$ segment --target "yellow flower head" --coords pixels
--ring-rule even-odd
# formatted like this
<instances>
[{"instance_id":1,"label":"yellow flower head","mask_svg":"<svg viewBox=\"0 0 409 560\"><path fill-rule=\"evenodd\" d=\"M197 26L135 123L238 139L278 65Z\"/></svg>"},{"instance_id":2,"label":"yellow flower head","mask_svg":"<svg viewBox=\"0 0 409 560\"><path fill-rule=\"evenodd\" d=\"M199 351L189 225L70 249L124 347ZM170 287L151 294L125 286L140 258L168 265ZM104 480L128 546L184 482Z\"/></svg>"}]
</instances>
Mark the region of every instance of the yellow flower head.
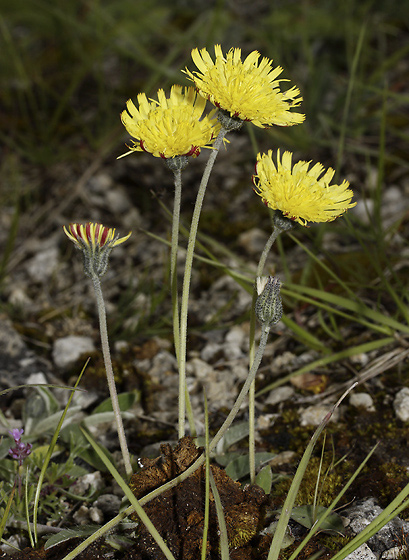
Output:
<instances>
[{"instance_id":1,"label":"yellow flower head","mask_svg":"<svg viewBox=\"0 0 409 560\"><path fill-rule=\"evenodd\" d=\"M268 154L257 154L256 173L253 178L255 192L262 197L264 203L272 209L281 211L283 215L305 226L310 222L331 222L357 203L351 203L353 193L349 186L348 181L344 180L340 185L330 184L335 172L331 167L325 171L323 166L319 162L309 169L311 162L300 161L292 167L292 153L285 151L280 161L280 151L277 149L277 165L272 161L272 151L268 150Z\"/></svg>"},{"instance_id":2,"label":"yellow flower head","mask_svg":"<svg viewBox=\"0 0 409 560\"><path fill-rule=\"evenodd\" d=\"M272 125L289 126L302 123L306 117L302 114L289 112L291 108L299 106L302 100L299 89L294 87L284 92L280 91L280 82L285 80L276 79L284 70L280 67L272 68L272 61L263 57L259 63L260 53L256 51L251 52L242 63L241 58L241 49L237 48L232 49L224 56L220 45L215 45L215 63L205 48L199 51L196 47L192 52L192 58L199 71L191 72L186 68L185 72L193 82L201 95L212 102L215 106L229 112L231 117L253 122L257 127L267 127Z\"/></svg>"},{"instance_id":3,"label":"yellow flower head","mask_svg":"<svg viewBox=\"0 0 409 560\"><path fill-rule=\"evenodd\" d=\"M108 258L113 248L124 242L130 237L131 233L121 238L115 235L115 229L106 227L98 223L89 223L85 224L72 223L67 227L63 225L63 229L68 238L74 243L75 247L83 252L84 260L84 270L86 275L90 277L95 276L102 276L106 271L108 264Z\"/></svg>"},{"instance_id":4,"label":"yellow flower head","mask_svg":"<svg viewBox=\"0 0 409 560\"><path fill-rule=\"evenodd\" d=\"M156 157L171 158L178 156L198 156L202 148L211 146L220 129L220 125L214 117L215 111L202 118L206 103L202 97L198 96L193 87L184 88L175 84L171 89L169 98L166 98L164 91L160 89L157 94L158 100L148 100L144 92L137 96L139 106L137 109L131 99L127 101L127 109L121 113L121 120L129 134L135 139L127 155L133 151L147 151Z\"/></svg>"}]
</instances>

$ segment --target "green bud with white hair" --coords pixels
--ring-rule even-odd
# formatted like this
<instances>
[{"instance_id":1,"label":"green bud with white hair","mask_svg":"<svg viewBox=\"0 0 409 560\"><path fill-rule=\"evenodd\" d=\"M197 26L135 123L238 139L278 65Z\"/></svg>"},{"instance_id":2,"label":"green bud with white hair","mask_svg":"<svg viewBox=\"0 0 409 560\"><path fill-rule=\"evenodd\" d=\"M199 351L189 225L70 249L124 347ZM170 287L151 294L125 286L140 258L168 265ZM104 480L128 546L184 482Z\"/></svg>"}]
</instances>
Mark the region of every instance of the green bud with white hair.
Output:
<instances>
[{"instance_id":1,"label":"green bud with white hair","mask_svg":"<svg viewBox=\"0 0 409 560\"><path fill-rule=\"evenodd\" d=\"M282 299L280 293L281 281L276 277L268 276L270 277L257 277L256 283L256 287L258 295L255 306L255 312L257 317L261 324L271 326L279 322L283 314Z\"/></svg>"}]
</instances>

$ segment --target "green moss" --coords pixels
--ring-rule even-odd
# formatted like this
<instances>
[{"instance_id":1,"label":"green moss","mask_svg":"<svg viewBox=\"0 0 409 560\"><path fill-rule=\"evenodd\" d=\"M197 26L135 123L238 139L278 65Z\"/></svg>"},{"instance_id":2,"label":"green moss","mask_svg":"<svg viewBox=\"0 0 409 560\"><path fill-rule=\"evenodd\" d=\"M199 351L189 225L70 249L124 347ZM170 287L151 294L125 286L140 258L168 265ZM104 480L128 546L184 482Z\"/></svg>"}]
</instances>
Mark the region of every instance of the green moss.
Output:
<instances>
[{"instance_id":1,"label":"green moss","mask_svg":"<svg viewBox=\"0 0 409 560\"><path fill-rule=\"evenodd\" d=\"M342 488L344 483L344 473L345 467L339 463L335 469L325 457L320 472L320 458L313 456L310 460L299 489L296 499L295 505L308 505L313 504L316 499L318 504L327 508L330 505ZM279 483L273 491L273 495L284 501L293 480L286 479ZM317 489L317 480L319 481Z\"/></svg>"}]
</instances>

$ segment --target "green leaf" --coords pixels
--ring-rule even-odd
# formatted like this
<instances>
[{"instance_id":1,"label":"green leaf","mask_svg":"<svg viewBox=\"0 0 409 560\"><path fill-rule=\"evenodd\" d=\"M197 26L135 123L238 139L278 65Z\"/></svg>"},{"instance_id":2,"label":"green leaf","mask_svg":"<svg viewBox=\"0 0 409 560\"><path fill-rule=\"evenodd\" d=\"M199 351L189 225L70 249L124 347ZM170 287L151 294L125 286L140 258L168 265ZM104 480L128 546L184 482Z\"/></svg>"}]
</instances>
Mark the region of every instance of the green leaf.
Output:
<instances>
[{"instance_id":1,"label":"green leaf","mask_svg":"<svg viewBox=\"0 0 409 560\"><path fill-rule=\"evenodd\" d=\"M59 411L44 419L39 421L34 427L30 434L31 437L37 436L44 435L44 433L54 432L56 426L59 422L64 411L59 410ZM74 406L68 410L65 417L65 422L82 410L80 406Z\"/></svg>"},{"instance_id":2,"label":"green leaf","mask_svg":"<svg viewBox=\"0 0 409 560\"><path fill-rule=\"evenodd\" d=\"M15 467L16 463L14 460L6 459L2 459L0 465L0 480L2 481L6 481L10 483L15 480L16 465Z\"/></svg>"},{"instance_id":3,"label":"green leaf","mask_svg":"<svg viewBox=\"0 0 409 560\"><path fill-rule=\"evenodd\" d=\"M226 453L219 455L215 455L214 458L219 465L223 467L225 467L234 460L243 455L239 452L232 452L230 453Z\"/></svg>"},{"instance_id":4,"label":"green leaf","mask_svg":"<svg viewBox=\"0 0 409 560\"><path fill-rule=\"evenodd\" d=\"M232 445L243 439L248 437L249 433L249 425L247 421L235 424L229 428L225 435L221 439L217 445L216 450L217 454L222 454L226 452Z\"/></svg>"},{"instance_id":5,"label":"green leaf","mask_svg":"<svg viewBox=\"0 0 409 560\"><path fill-rule=\"evenodd\" d=\"M313 526L317 519L327 511L327 508L321 506L303 505L305 506L294 507L291 513L291 518L300 524L309 529ZM320 531L329 534L337 534L344 535L344 526L341 518L337 513L332 512L320 527Z\"/></svg>"},{"instance_id":6,"label":"green leaf","mask_svg":"<svg viewBox=\"0 0 409 560\"><path fill-rule=\"evenodd\" d=\"M270 494L272 485L272 473L271 468L269 465L265 465L260 471L257 475L255 480L256 484L262 488L267 495Z\"/></svg>"},{"instance_id":7,"label":"green leaf","mask_svg":"<svg viewBox=\"0 0 409 560\"><path fill-rule=\"evenodd\" d=\"M44 546L45 550L49 549L61 543L74 538L79 538L86 537L94 533L99 529L99 525L83 525L85 526L77 527L74 529L64 529L48 538Z\"/></svg>"},{"instance_id":8,"label":"green leaf","mask_svg":"<svg viewBox=\"0 0 409 560\"><path fill-rule=\"evenodd\" d=\"M84 424L88 427L97 425L103 423L110 423L114 421L115 417L114 413L111 408L111 411L101 412L97 414L93 414L87 417L83 420ZM126 412L121 413L122 418L130 420L134 418L133 414Z\"/></svg>"},{"instance_id":9,"label":"green leaf","mask_svg":"<svg viewBox=\"0 0 409 560\"><path fill-rule=\"evenodd\" d=\"M248 475L250 471L249 462L249 455L242 455L234 459L227 466L225 470L228 475L234 480L238 480ZM255 462L256 468L275 457L276 455L271 453L265 452L255 453Z\"/></svg>"},{"instance_id":10,"label":"green leaf","mask_svg":"<svg viewBox=\"0 0 409 560\"><path fill-rule=\"evenodd\" d=\"M140 391L135 390L133 391L119 394L118 396L119 406L121 411L125 411L131 408L134 404L140 400ZM92 414L96 414L104 412L108 412L113 410L112 406L112 402L110 398L108 398L101 403L93 410Z\"/></svg>"},{"instance_id":11,"label":"green leaf","mask_svg":"<svg viewBox=\"0 0 409 560\"><path fill-rule=\"evenodd\" d=\"M290 530L289 527L287 527L284 535L281 541L280 545L280 549L282 549L286 548L290 546L294 543L295 539ZM267 528L263 530L263 533L265 533L269 535L274 535L278 522L279 521L273 521Z\"/></svg>"},{"instance_id":12,"label":"green leaf","mask_svg":"<svg viewBox=\"0 0 409 560\"><path fill-rule=\"evenodd\" d=\"M78 425L74 424L75 425L68 425L63 428L60 433L60 439L69 444L71 437L76 443L76 451L75 449L76 456L82 459L97 470L105 473L107 470L104 464L101 460L98 455L90 446L88 442L83 435ZM112 457L107 449L101 446L100 446L104 451L105 455L110 458L111 462L114 462Z\"/></svg>"}]
</instances>

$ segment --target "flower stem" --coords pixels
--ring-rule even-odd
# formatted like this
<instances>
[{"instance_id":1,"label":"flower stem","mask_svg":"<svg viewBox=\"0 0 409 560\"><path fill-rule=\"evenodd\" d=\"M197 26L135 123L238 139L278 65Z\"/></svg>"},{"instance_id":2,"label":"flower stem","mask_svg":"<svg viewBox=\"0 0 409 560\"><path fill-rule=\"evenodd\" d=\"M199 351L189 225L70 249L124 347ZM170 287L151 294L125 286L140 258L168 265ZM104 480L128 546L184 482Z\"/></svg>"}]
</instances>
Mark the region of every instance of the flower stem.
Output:
<instances>
[{"instance_id":1,"label":"flower stem","mask_svg":"<svg viewBox=\"0 0 409 560\"><path fill-rule=\"evenodd\" d=\"M217 445L230 426L237 414L252 384L254 383L255 377L262 359L270 330L270 325L264 324L261 329L261 335L259 345L256 353L252 362L249 374L232 408L223 424L210 443L209 448L210 453Z\"/></svg>"},{"instance_id":2,"label":"flower stem","mask_svg":"<svg viewBox=\"0 0 409 560\"><path fill-rule=\"evenodd\" d=\"M249 457L250 479L251 484L255 484L255 382L253 381L249 389ZM256 277L262 276L267 257L275 241L282 230L275 224L272 232L266 243L261 255L257 268ZM249 364L251 369L254 360L255 350L255 305L257 297L256 289L254 289L251 309L250 328L249 339L250 337L249 354Z\"/></svg>"},{"instance_id":3,"label":"flower stem","mask_svg":"<svg viewBox=\"0 0 409 560\"><path fill-rule=\"evenodd\" d=\"M126 440L119 404L114 377L110 353L108 337L105 306L101 286L100 279L95 273L92 278L97 304L99 319L101 343L107 379L117 430L125 468L127 476L131 476L133 472L131 464L129 452Z\"/></svg>"},{"instance_id":4,"label":"flower stem","mask_svg":"<svg viewBox=\"0 0 409 560\"><path fill-rule=\"evenodd\" d=\"M185 435L185 421L186 409L185 396L186 374L186 356L187 334L187 322L189 295L195 244L201 210L206 189L215 160L227 131L222 127L210 153L201 181L199 188L193 213L187 249L182 294L180 320L179 365L179 418L178 427L179 439Z\"/></svg>"},{"instance_id":5,"label":"flower stem","mask_svg":"<svg viewBox=\"0 0 409 560\"><path fill-rule=\"evenodd\" d=\"M177 264L178 244L180 220L181 194L182 187L181 174L181 169L179 169L174 171L174 180L175 192L172 225L171 246L170 269L171 294L172 300L173 330L175 352L177 360L179 361L180 340L179 337L179 313L178 296L177 273Z\"/></svg>"}]
</instances>

